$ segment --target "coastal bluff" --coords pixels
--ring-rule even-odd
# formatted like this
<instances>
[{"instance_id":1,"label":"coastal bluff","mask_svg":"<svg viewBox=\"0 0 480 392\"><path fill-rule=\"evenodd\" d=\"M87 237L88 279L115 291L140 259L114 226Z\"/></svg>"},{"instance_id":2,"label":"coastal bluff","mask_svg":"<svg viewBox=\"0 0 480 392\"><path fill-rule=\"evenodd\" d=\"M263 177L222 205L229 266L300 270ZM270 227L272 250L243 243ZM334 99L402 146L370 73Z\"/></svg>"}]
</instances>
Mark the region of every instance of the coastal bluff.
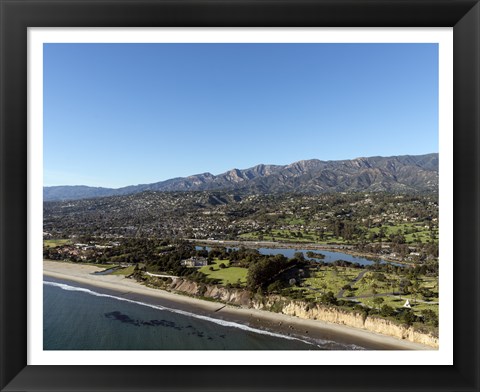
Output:
<instances>
[{"instance_id":1,"label":"coastal bluff","mask_svg":"<svg viewBox=\"0 0 480 392\"><path fill-rule=\"evenodd\" d=\"M244 290L232 288L226 288L213 285L201 284L180 278L173 280L169 287L171 291L188 295L212 299L231 305L279 313L304 319L325 321L329 323L343 325L389 336L404 340L429 346L436 349L440 346L438 337L417 330L413 327L396 323L387 319L374 316L367 316L359 312L350 312L329 306L317 304L310 304L303 301L293 300L275 295L265 296L254 295Z\"/></svg>"}]
</instances>

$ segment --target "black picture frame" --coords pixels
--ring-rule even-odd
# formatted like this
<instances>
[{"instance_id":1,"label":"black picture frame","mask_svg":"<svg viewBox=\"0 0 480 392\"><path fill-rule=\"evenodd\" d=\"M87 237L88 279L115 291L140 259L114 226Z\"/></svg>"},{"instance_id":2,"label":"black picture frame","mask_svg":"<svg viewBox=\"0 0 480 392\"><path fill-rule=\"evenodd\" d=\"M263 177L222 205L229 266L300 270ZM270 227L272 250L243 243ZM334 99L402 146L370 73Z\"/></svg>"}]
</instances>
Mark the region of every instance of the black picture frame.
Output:
<instances>
[{"instance_id":1,"label":"black picture frame","mask_svg":"<svg viewBox=\"0 0 480 392\"><path fill-rule=\"evenodd\" d=\"M242 0L96 0L0 0L1 53L0 212L0 317L0 388L5 391L185 391L314 391L479 391L479 313L479 184L480 4L471 0L264 0L253 1ZM269 366L34 366L27 366L27 147L27 27L99 27L193 26L290 27L454 27L454 260L445 262L454 262L454 366Z\"/></svg>"}]
</instances>

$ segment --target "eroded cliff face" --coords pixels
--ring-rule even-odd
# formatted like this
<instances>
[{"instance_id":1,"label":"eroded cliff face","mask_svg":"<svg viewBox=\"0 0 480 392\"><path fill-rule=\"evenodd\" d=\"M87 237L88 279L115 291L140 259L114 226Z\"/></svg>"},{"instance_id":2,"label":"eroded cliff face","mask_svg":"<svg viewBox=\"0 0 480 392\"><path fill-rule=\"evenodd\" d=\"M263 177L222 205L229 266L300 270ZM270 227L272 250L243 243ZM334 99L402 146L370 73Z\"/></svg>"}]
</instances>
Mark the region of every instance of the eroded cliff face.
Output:
<instances>
[{"instance_id":1,"label":"eroded cliff face","mask_svg":"<svg viewBox=\"0 0 480 392\"><path fill-rule=\"evenodd\" d=\"M209 285L201 284L183 279L175 279L170 286L172 290L190 295L201 296L218 300L230 304L248 307L251 307L250 293L244 290L236 289L229 289L213 285Z\"/></svg>"},{"instance_id":2,"label":"eroded cliff face","mask_svg":"<svg viewBox=\"0 0 480 392\"><path fill-rule=\"evenodd\" d=\"M318 320L367 330L373 332L430 346L438 349L438 337L417 331L413 327L397 324L389 320L373 316L365 316L361 313L344 311L339 309L322 305L314 305L301 301L292 300L273 295L260 298L244 290L227 288L210 285L200 284L183 279L175 279L170 286L171 290L177 292L195 296L201 296L218 300L222 302L239 306L275 312L306 319Z\"/></svg>"},{"instance_id":3,"label":"eroded cliff face","mask_svg":"<svg viewBox=\"0 0 480 392\"><path fill-rule=\"evenodd\" d=\"M365 316L360 313L343 311L343 310L320 305L310 306L306 303L295 301L291 301L282 308L282 313L302 318L320 320L362 329L381 334L395 337L399 339L404 339L409 341L426 345L436 348L439 346L438 337L428 334L420 332L409 326L399 324L384 318L372 316Z\"/></svg>"}]
</instances>

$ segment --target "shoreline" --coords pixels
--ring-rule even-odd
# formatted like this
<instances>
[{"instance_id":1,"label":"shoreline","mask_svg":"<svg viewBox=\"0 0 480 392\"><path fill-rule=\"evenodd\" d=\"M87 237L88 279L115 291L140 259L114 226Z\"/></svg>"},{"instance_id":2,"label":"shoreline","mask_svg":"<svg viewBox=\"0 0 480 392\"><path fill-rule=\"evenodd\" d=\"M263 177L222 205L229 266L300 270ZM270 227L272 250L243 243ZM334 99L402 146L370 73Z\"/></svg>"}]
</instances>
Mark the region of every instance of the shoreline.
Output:
<instances>
[{"instance_id":1,"label":"shoreline","mask_svg":"<svg viewBox=\"0 0 480 392\"><path fill-rule=\"evenodd\" d=\"M315 320L300 319L292 316L260 310L231 306L219 302L207 301L192 297L147 287L133 280L120 275L91 275L97 271L101 271L101 268L87 265L81 265L44 260L43 269L44 276L65 281L74 282L80 285L111 292L133 300L139 300L172 308L247 325L254 328L267 330L285 335L312 340L318 339L327 340L364 347L368 350L432 350L431 347L352 327Z\"/></svg>"}]
</instances>

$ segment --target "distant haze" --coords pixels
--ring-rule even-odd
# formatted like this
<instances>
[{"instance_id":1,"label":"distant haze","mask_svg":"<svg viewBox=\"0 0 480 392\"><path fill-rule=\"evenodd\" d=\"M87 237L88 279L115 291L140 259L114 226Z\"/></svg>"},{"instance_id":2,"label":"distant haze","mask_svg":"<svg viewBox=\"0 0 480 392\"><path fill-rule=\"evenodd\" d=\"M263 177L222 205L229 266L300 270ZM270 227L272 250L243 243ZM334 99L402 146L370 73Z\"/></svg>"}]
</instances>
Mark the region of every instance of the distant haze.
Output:
<instances>
[{"instance_id":1,"label":"distant haze","mask_svg":"<svg viewBox=\"0 0 480 392\"><path fill-rule=\"evenodd\" d=\"M116 188L136 184L148 184L207 171L217 176L234 168L250 168L260 163L279 165L318 158L326 161L378 156L420 155L438 151L438 44L44 44L44 185L84 185Z\"/></svg>"}]
</instances>

